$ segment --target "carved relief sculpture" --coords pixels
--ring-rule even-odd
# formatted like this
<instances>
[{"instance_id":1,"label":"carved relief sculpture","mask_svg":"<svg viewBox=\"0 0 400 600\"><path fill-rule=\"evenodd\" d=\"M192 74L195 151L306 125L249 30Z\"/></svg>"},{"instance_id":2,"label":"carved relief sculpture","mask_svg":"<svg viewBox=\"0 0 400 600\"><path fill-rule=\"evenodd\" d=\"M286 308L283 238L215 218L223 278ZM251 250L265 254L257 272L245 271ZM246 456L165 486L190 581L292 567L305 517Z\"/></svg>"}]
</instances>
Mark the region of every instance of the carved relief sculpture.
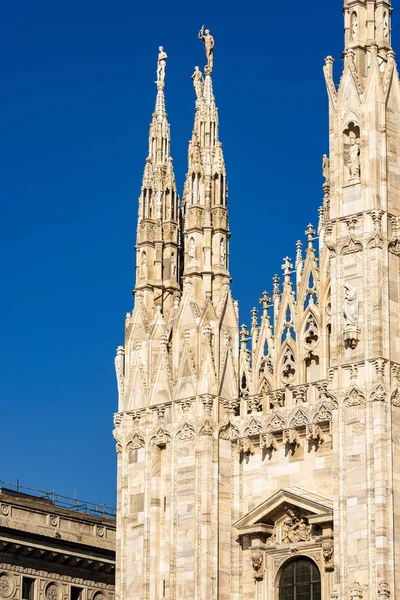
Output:
<instances>
[{"instance_id":1,"label":"carved relief sculpture","mask_svg":"<svg viewBox=\"0 0 400 600\"><path fill-rule=\"evenodd\" d=\"M282 543L295 543L303 541L310 541L311 526L307 524L304 518L298 518L292 509L288 509L287 513L288 515L285 519L282 525Z\"/></svg>"}]
</instances>

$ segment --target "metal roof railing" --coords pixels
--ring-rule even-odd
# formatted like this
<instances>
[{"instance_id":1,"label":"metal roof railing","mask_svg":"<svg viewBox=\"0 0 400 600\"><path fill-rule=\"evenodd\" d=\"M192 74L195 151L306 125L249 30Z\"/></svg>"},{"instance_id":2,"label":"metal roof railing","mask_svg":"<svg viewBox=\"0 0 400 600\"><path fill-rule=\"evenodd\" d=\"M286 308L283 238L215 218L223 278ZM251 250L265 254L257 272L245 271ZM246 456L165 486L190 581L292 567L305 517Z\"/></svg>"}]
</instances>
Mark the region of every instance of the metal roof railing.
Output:
<instances>
[{"instance_id":1,"label":"metal roof railing","mask_svg":"<svg viewBox=\"0 0 400 600\"><path fill-rule=\"evenodd\" d=\"M116 509L103 504L97 504L90 502L77 499L74 494L73 498L58 494L54 490L50 492L21 485L18 478L15 483L10 483L0 480L0 493L10 493L15 496L20 497L31 497L42 501L47 502L59 507L78 512L86 513L95 516L100 516L112 518L116 518Z\"/></svg>"}]
</instances>

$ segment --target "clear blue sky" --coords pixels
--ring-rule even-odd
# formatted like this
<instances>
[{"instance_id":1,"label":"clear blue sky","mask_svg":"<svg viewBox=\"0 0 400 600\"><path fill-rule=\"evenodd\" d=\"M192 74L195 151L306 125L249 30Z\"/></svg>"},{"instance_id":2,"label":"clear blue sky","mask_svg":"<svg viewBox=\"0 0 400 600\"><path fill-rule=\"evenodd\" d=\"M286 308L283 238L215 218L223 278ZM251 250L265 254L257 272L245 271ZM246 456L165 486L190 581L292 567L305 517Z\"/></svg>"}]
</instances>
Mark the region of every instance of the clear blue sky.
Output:
<instances>
[{"instance_id":1,"label":"clear blue sky","mask_svg":"<svg viewBox=\"0 0 400 600\"><path fill-rule=\"evenodd\" d=\"M0 6L1 86L0 134L1 210L1 367L0 388L2 412L0 479L11 481L19 477L23 484L99 502L115 504L115 455L111 420L117 401L113 362L116 346L123 343L124 315L132 306L137 205L156 90L154 83L158 45L163 44L168 54L166 98L172 136L172 151L178 183L181 191L187 166L187 145L193 125L194 93L190 77L196 64L204 65L204 50L196 34L204 22L216 40L213 78L230 187L231 263L234 296L239 300L241 322L249 320L249 311L265 289L271 291L271 279L286 254L294 258L296 240L301 237L309 221L316 225L321 196L321 155L328 149L327 98L322 73L323 58L330 53L335 57L335 80L340 76L342 46L342 2L337 0L236 3L228 2L133 2L129 0L70 0L64 3L45 0L3 0ZM396 28L399 18L395 10L393 44L396 49Z\"/></svg>"}]
</instances>

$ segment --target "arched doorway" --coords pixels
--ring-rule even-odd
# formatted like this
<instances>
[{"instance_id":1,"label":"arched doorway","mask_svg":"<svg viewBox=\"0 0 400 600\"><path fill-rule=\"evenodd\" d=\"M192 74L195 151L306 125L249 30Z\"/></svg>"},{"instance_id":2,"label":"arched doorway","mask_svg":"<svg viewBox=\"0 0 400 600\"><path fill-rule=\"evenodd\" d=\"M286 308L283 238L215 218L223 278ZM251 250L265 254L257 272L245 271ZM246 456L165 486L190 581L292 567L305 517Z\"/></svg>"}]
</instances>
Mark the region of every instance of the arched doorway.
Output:
<instances>
[{"instance_id":1,"label":"arched doorway","mask_svg":"<svg viewBox=\"0 0 400 600\"><path fill-rule=\"evenodd\" d=\"M279 600L321 600L321 581L319 569L312 560L303 557L292 560L286 564L283 568L279 582Z\"/></svg>"}]
</instances>

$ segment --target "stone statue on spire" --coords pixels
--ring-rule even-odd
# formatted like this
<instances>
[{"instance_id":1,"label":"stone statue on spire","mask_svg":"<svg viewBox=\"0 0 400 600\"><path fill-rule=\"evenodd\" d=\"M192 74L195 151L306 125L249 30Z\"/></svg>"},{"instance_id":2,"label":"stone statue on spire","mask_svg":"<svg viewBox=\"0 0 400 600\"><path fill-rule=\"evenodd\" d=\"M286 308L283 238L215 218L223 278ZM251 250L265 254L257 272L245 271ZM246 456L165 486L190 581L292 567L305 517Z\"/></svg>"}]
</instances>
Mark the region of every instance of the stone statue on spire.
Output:
<instances>
[{"instance_id":1,"label":"stone statue on spire","mask_svg":"<svg viewBox=\"0 0 400 600\"><path fill-rule=\"evenodd\" d=\"M157 88L162 90L164 89L165 81L166 67L166 63L167 55L162 46L160 46L159 49L158 59L157 66L157 78L156 85L157 83Z\"/></svg>"},{"instance_id":2,"label":"stone statue on spire","mask_svg":"<svg viewBox=\"0 0 400 600\"><path fill-rule=\"evenodd\" d=\"M202 40L205 46L206 57L207 59L207 64L204 69L205 75L210 75L212 74L214 59L214 37L210 34L210 30L208 29L205 30L203 25L198 34L198 38Z\"/></svg>"},{"instance_id":3,"label":"stone statue on spire","mask_svg":"<svg viewBox=\"0 0 400 600\"><path fill-rule=\"evenodd\" d=\"M196 94L197 99L201 99L203 90L204 84L203 76L198 66L195 66L195 70L192 76L191 76Z\"/></svg>"}]
</instances>

